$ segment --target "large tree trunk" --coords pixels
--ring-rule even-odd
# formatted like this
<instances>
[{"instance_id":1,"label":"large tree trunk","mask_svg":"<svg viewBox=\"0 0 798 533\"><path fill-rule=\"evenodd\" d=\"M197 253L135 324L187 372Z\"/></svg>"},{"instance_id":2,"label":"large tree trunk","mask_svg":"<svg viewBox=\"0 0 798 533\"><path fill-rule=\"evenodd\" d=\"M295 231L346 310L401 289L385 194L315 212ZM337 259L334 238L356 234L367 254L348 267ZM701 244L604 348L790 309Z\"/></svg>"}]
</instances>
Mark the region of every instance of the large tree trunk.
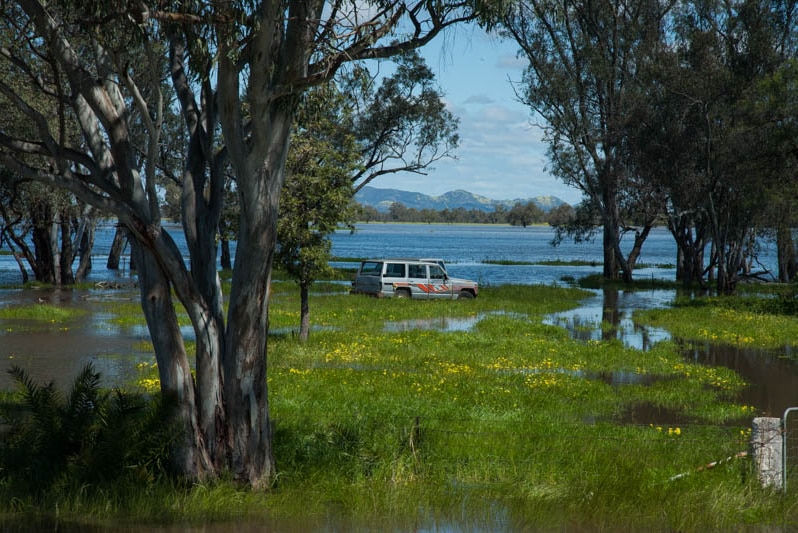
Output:
<instances>
[{"instance_id":1,"label":"large tree trunk","mask_svg":"<svg viewBox=\"0 0 798 533\"><path fill-rule=\"evenodd\" d=\"M60 270L58 256L58 247L57 242L58 226L54 221L55 214L49 205L43 203L36 206L32 211L31 216L33 224L32 235L32 240L34 248L34 262L31 266L34 272L35 279L40 282L58 285L60 281Z\"/></svg>"},{"instance_id":2,"label":"large tree trunk","mask_svg":"<svg viewBox=\"0 0 798 533\"><path fill-rule=\"evenodd\" d=\"M704 252L706 245L705 228L704 224L692 224L687 221L678 220L681 217L669 217L668 227L677 245L677 261L676 280L682 282L685 287L690 287L694 282L704 286Z\"/></svg>"},{"instance_id":3,"label":"large tree trunk","mask_svg":"<svg viewBox=\"0 0 798 533\"><path fill-rule=\"evenodd\" d=\"M78 268L75 274L76 282L84 281L92 269L92 252L95 240L95 221L88 222L82 234L79 238L79 243L78 253L79 259Z\"/></svg>"},{"instance_id":4,"label":"large tree trunk","mask_svg":"<svg viewBox=\"0 0 798 533\"><path fill-rule=\"evenodd\" d=\"M603 218L603 278L610 280L618 280L622 270L622 253L620 253L620 235L619 231L620 219L618 206L617 189L610 181L613 177L604 175L600 180L603 185L601 206Z\"/></svg>"},{"instance_id":5,"label":"large tree trunk","mask_svg":"<svg viewBox=\"0 0 798 533\"><path fill-rule=\"evenodd\" d=\"M155 257L148 249L133 240L131 244L131 251L139 268L139 280L141 303L153 344L158 366L162 394L174 409L173 421L178 432L177 445L172 447L171 467L176 473L189 479L201 479L214 470L204 444L205 440L199 427L194 382L172 299L171 284Z\"/></svg>"},{"instance_id":6,"label":"large tree trunk","mask_svg":"<svg viewBox=\"0 0 798 533\"><path fill-rule=\"evenodd\" d=\"M615 280L619 278L620 267L617 263L616 247L618 234L617 230L617 226L613 226L608 219L603 228L603 277L608 280Z\"/></svg>"},{"instance_id":7,"label":"large tree trunk","mask_svg":"<svg viewBox=\"0 0 798 533\"><path fill-rule=\"evenodd\" d=\"M618 189L611 181L616 179L611 176L604 176L601 180L603 184L601 207L604 221L604 232L602 244L604 253L604 279L613 280L622 279L627 283L632 283L632 271L621 250L621 234L620 230L621 218L618 207Z\"/></svg>"},{"instance_id":8,"label":"large tree trunk","mask_svg":"<svg viewBox=\"0 0 798 533\"><path fill-rule=\"evenodd\" d=\"M627 268L631 274L634 270L642 250L642 247L652 228L652 224L645 224L641 231L636 231L632 248L630 251L626 260Z\"/></svg>"},{"instance_id":9,"label":"large tree trunk","mask_svg":"<svg viewBox=\"0 0 798 533\"><path fill-rule=\"evenodd\" d=\"M272 445L266 374L266 349L267 345L269 284L276 240L279 193L282 183L282 175L270 175L267 168L261 167L254 183L261 192L247 198L242 197L242 212L239 236L233 270L224 359L224 385L226 414L232 472L236 479L248 482L252 487L263 488L268 486L275 471ZM249 192L258 192L254 186Z\"/></svg>"},{"instance_id":10,"label":"large tree trunk","mask_svg":"<svg viewBox=\"0 0 798 533\"><path fill-rule=\"evenodd\" d=\"M62 216L60 220L61 248L59 259L60 281L62 285L71 285L75 283L75 278L72 266L75 256L75 249L72 242L71 225L71 221L67 216Z\"/></svg>"}]
</instances>

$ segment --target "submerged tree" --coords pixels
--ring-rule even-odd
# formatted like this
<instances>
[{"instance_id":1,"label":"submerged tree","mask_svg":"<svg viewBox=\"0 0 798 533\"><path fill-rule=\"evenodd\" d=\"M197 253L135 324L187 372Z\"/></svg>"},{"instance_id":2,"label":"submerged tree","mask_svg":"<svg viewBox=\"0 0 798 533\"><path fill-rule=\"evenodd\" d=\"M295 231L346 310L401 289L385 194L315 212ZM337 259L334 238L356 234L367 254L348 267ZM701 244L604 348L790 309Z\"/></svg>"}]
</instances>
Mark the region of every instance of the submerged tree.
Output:
<instances>
[{"instance_id":1,"label":"submerged tree","mask_svg":"<svg viewBox=\"0 0 798 533\"><path fill-rule=\"evenodd\" d=\"M37 135L26 140L0 131L0 162L16 173L70 190L84 201L118 217L130 235L132 252L138 271L141 302L156 356L163 395L174 401L181 434L173 449L172 464L176 471L189 478L215 477L228 470L233 478L257 488L267 486L275 473L266 376L269 283L274 255L280 194L284 181L289 138L301 92L331 79L345 62L386 57L424 45L447 26L473 18L478 2L383 2L365 5L315 0L282 2L132 3L120 5L93 2L18 0L5 2L0 58L19 73L53 110L79 126L81 144L65 142L42 117L43 110L0 78L0 94L5 102L13 104L32 126ZM160 81L167 73L179 104L186 132L187 145L181 192L182 222L190 257L187 264L161 221L157 163L166 105ZM217 268L215 239L224 196L225 168L230 163L241 210L228 308L225 312ZM179 300L192 323L196 340L195 379L179 327L174 296ZM136 114L146 135L132 136L131 117Z\"/></svg>"},{"instance_id":2,"label":"submerged tree","mask_svg":"<svg viewBox=\"0 0 798 533\"><path fill-rule=\"evenodd\" d=\"M792 3L765 4L745 1L703 4L681 3L668 42L643 71L644 101L639 108L637 127L630 129L639 171L660 191L668 225L679 247L677 276L687 284L697 282L706 285L707 277L714 277L718 292L732 293L741 276L752 273L756 256L755 237L773 203L773 191L785 192L794 170L795 127L791 124L795 108L789 87L794 86L792 69L784 67L781 35L791 24L792 15L781 16L779 9L794 10ZM777 225L785 219L771 216L771 221Z\"/></svg>"},{"instance_id":3,"label":"submerged tree","mask_svg":"<svg viewBox=\"0 0 798 533\"><path fill-rule=\"evenodd\" d=\"M635 76L660 39L664 15L670 6L651 0L603 0L595 2L526 0L511 4L502 19L504 31L518 43L524 56L529 62L519 94L521 100L542 117L551 165L551 172L565 183L582 191L586 201L598 209L603 236L604 278L615 279L621 272L625 281L631 281L635 257L654 219L650 214L622 201L633 197L624 195L635 186L636 179L629 164L624 134L636 96ZM630 223L624 211L631 212L642 225L631 256L627 258L621 248L622 229Z\"/></svg>"}]
</instances>

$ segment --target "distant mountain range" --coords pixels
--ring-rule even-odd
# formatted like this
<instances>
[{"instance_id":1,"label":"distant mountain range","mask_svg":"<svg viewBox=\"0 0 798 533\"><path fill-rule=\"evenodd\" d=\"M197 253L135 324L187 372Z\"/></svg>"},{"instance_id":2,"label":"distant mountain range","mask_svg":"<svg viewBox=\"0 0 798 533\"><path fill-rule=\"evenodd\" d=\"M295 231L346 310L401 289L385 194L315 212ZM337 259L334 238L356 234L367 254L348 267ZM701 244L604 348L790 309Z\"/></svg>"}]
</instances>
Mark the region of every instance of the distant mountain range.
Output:
<instances>
[{"instance_id":1,"label":"distant mountain range","mask_svg":"<svg viewBox=\"0 0 798 533\"><path fill-rule=\"evenodd\" d=\"M463 190L450 191L439 196L431 196L415 192L411 192L394 189L384 189L365 186L355 196L356 201L362 205L372 207L381 212L388 212L392 203L399 203L408 208L413 208L418 210L427 209L438 211L449 209L463 208L467 210L477 209L489 212L495 211L497 204L509 209L517 203L525 204L533 201L542 211L547 212L565 203L559 198L552 196L539 196L532 198L505 200L495 200Z\"/></svg>"}]
</instances>

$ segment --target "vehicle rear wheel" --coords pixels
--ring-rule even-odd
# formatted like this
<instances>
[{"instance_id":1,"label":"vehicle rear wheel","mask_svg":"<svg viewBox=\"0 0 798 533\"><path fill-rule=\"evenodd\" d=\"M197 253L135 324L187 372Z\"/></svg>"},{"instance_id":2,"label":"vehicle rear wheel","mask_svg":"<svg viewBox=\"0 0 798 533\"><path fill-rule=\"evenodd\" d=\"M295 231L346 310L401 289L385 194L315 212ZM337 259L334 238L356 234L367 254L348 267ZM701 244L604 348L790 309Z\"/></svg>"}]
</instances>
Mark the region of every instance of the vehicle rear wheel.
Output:
<instances>
[{"instance_id":1,"label":"vehicle rear wheel","mask_svg":"<svg viewBox=\"0 0 798 533\"><path fill-rule=\"evenodd\" d=\"M458 299L472 299L474 298L474 294L472 292L464 290L465 291L460 291L458 295Z\"/></svg>"},{"instance_id":2,"label":"vehicle rear wheel","mask_svg":"<svg viewBox=\"0 0 798 533\"><path fill-rule=\"evenodd\" d=\"M396 290L394 296L397 298L410 298L410 292L406 289L398 289L400 290Z\"/></svg>"}]
</instances>

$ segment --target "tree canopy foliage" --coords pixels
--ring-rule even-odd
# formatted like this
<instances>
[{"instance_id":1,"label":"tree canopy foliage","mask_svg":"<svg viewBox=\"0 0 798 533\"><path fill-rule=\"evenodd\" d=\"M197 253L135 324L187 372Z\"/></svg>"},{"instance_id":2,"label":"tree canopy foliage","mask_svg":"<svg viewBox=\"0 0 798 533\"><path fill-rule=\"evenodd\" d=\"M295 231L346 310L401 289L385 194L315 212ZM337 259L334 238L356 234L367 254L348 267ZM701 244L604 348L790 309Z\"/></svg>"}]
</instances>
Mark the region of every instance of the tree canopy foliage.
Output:
<instances>
[{"instance_id":1,"label":"tree canopy foliage","mask_svg":"<svg viewBox=\"0 0 798 533\"><path fill-rule=\"evenodd\" d=\"M523 0L508 6L501 20L502 31L517 43L529 65L518 87L519 98L543 119L551 173L583 192L585 202L566 233L579 238L598 230L603 232L605 277L630 279L634 263L652 224L664 216L679 248L678 277L687 283L702 282L714 275L720 292L732 292L740 276L750 271L755 233L775 221L770 205L778 201L782 216L793 211L789 204L777 200L794 187L796 132L791 118L796 110L786 87L791 87L796 35L796 4L790 0L765 3L748 0L719 0L711 2L638 0L553 1ZM621 237L631 231L635 244L626 258L620 248ZM790 245L789 232L781 230L780 248ZM796 222L782 217L774 224L783 228Z\"/></svg>"}]
</instances>

